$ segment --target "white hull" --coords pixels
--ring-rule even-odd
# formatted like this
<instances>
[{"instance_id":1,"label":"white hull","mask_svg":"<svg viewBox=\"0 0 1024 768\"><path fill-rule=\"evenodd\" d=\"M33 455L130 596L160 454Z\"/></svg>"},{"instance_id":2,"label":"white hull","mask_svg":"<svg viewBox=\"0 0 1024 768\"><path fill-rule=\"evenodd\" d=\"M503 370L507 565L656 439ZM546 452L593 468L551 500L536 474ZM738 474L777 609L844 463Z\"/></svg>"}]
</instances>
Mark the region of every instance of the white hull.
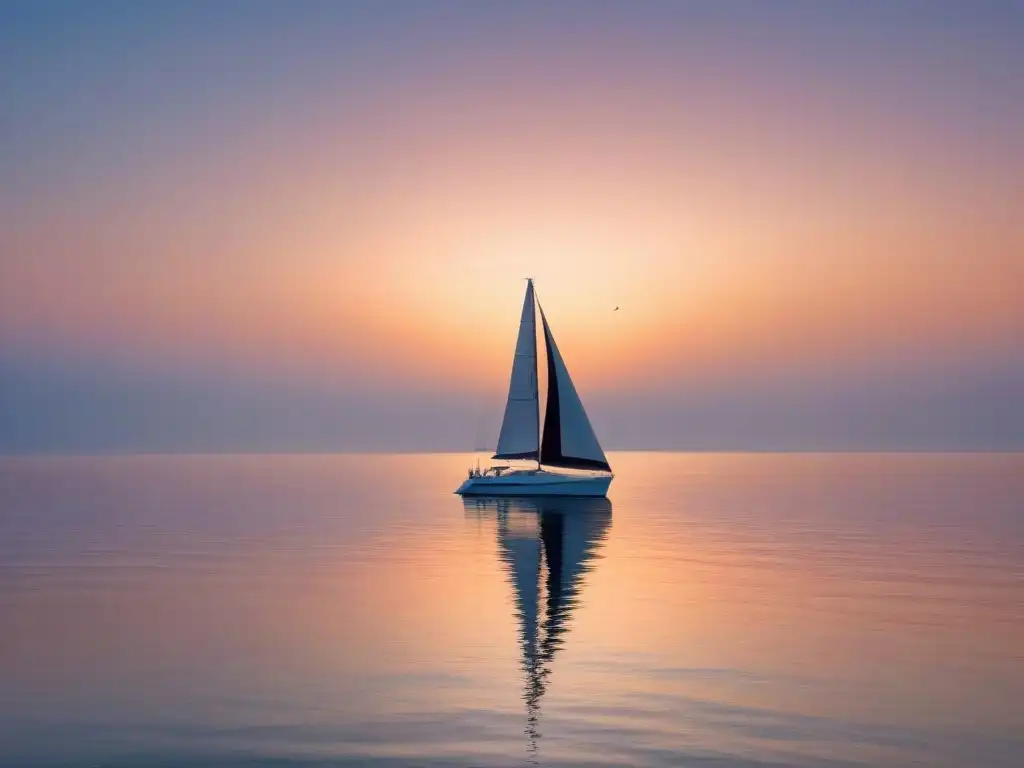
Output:
<instances>
[{"instance_id":1,"label":"white hull","mask_svg":"<svg viewBox=\"0 0 1024 768\"><path fill-rule=\"evenodd\" d=\"M539 470L507 472L497 476L491 475L474 476L469 478L456 490L457 494L464 496L554 496L605 497L612 479L612 475L567 475Z\"/></svg>"}]
</instances>

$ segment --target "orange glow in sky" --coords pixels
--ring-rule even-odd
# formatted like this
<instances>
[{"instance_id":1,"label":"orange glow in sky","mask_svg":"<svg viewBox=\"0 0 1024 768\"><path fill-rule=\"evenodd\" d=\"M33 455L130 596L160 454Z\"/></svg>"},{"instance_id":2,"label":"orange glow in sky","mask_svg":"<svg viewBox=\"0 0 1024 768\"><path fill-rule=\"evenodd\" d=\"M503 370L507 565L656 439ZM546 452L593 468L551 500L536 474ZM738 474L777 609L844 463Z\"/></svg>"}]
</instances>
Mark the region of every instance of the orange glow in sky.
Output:
<instances>
[{"instance_id":1,"label":"orange glow in sky","mask_svg":"<svg viewBox=\"0 0 1024 768\"><path fill-rule=\"evenodd\" d=\"M1004 74L1018 55L994 27L961 25L949 40L910 18L882 13L873 34L811 12L785 25L714 14L692 18L682 9L613 19L584 13L574 34L542 17L465 16L466 31L438 18L413 24L382 14L383 46L346 46L309 28L305 45L278 39L286 53L259 62L264 81L241 65L250 40L227 52L199 28L148 53L123 40L123 58L144 61L149 69L108 71L91 38L49 60L54 72L100 94L100 110L71 91L19 113L4 161L12 181L0 195L0 341L162 358L241 360L269 369L334 372L366 384L498 392L505 384L525 278L532 277L567 360L584 391L646 391L778 366L818 366L988 350L997 358L1024 338L1024 232L1020 224L1021 117ZM39 103L44 87L25 74L12 105ZM174 65L207 67L209 98ZM127 97L140 82L157 90L165 107ZM275 39L273 25L252 19L254 40ZM165 34L139 14L138 39Z\"/></svg>"}]
</instances>

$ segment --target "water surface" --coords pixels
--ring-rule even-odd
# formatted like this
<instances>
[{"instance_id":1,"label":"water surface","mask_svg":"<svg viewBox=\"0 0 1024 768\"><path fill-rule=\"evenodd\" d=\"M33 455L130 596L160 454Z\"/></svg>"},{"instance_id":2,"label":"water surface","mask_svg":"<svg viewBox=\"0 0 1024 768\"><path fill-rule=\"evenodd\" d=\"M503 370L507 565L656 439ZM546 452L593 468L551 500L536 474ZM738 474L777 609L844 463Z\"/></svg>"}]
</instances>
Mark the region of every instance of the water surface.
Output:
<instances>
[{"instance_id":1,"label":"water surface","mask_svg":"<svg viewBox=\"0 0 1024 768\"><path fill-rule=\"evenodd\" d=\"M376 765L1021 766L1024 758L1024 457L1011 455L707 455L623 453L610 456L617 473L607 502L466 501L452 495L470 461L466 455L0 458L0 766Z\"/></svg>"}]
</instances>

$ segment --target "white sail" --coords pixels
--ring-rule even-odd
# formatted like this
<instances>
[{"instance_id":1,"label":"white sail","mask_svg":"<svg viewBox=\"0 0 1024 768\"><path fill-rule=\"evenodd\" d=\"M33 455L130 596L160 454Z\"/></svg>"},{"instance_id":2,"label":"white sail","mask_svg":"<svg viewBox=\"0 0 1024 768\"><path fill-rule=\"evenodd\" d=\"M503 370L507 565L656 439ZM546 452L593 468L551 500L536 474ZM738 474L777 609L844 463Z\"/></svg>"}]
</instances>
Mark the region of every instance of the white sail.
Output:
<instances>
[{"instance_id":1,"label":"white sail","mask_svg":"<svg viewBox=\"0 0 1024 768\"><path fill-rule=\"evenodd\" d=\"M527 286L510 380L508 398L494 458L515 459L537 459L539 450L539 402L538 395L536 330L533 283L531 279Z\"/></svg>"},{"instance_id":2,"label":"white sail","mask_svg":"<svg viewBox=\"0 0 1024 768\"><path fill-rule=\"evenodd\" d=\"M548 364L548 393L542 444L540 452L540 462L548 466L611 471L610 466L593 430L588 417L552 335L546 318L541 308Z\"/></svg>"}]
</instances>

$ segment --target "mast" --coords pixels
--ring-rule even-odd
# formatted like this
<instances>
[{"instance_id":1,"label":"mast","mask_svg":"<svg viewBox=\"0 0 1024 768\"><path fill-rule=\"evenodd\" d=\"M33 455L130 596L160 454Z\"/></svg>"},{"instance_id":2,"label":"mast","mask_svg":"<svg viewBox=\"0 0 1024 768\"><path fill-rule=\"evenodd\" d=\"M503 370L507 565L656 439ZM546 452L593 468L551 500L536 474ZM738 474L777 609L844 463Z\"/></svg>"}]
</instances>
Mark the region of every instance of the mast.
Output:
<instances>
[{"instance_id":1,"label":"mast","mask_svg":"<svg viewBox=\"0 0 1024 768\"><path fill-rule=\"evenodd\" d=\"M538 438L537 458L537 470L541 470L541 448L540 443L541 427L539 401L539 360L536 353L536 308L534 308L534 338L535 350L533 364L533 376L534 380L537 384L537 397L535 400L535 420ZM528 291L534 296L534 304L537 305L535 294L535 289L532 278L527 278L528 286Z\"/></svg>"}]
</instances>

